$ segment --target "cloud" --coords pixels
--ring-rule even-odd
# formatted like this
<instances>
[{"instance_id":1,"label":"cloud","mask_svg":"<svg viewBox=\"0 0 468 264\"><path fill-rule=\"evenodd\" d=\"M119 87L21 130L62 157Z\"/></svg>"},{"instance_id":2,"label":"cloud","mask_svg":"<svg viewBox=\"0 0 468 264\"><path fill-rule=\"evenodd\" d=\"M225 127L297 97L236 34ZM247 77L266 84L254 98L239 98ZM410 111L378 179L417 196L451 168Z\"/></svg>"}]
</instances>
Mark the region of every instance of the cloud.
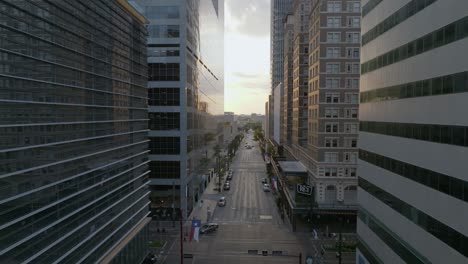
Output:
<instances>
[{"instance_id":1,"label":"cloud","mask_svg":"<svg viewBox=\"0 0 468 264\"><path fill-rule=\"evenodd\" d=\"M226 27L226 31L254 37L268 37L270 29L270 0L231 0L225 2L225 9Z\"/></svg>"},{"instance_id":2,"label":"cloud","mask_svg":"<svg viewBox=\"0 0 468 264\"><path fill-rule=\"evenodd\" d=\"M250 79L253 78L257 78L262 77L261 75L253 74L244 73L240 72L234 72L231 74L235 77Z\"/></svg>"}]
</instances>

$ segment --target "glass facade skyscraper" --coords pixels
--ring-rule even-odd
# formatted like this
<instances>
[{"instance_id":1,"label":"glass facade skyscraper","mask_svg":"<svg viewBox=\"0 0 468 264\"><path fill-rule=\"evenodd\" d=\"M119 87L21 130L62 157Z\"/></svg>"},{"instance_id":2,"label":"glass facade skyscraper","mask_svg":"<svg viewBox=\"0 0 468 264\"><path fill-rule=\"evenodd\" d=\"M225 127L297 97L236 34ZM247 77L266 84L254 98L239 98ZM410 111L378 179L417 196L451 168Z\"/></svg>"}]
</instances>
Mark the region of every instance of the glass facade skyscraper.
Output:
<instances>
[{"instance_id":1,"label":"glass facade skyscraper","mask_svg":"<svg viewBox=\"0 0 468 264\"><path fill-rule=\"evenodd\" d=\"M144 231L148 213L148 188L147 91L146 34L144 18L124 0L106 1L24 1L2 0L0 6L0 263L97 263L128 235L138 229ZM137 249L133 248L136 261L141 261L147 253L146 245Z\"/></svg>"},{"instance_id":2,"label":"glass facade skyscraper","mask_svg":"<svg viewBox=\"0 0 468 264\"><path fill-rule=\"evenodd\" d=\"M137 0L150 22L148 29L149 33L148 44L148 86L150 130L149 135L150 142L151 196L153 211L153 218L159 220L169 220L180 215L172 212L172 208L181 208L184 219L189 215L193 207L199 200L209 180L209 169L213 160L213 146L221 142L222 129L218 129L216 117L222 118L224 114L224 0Z\"/></svg>"}]
</instances>

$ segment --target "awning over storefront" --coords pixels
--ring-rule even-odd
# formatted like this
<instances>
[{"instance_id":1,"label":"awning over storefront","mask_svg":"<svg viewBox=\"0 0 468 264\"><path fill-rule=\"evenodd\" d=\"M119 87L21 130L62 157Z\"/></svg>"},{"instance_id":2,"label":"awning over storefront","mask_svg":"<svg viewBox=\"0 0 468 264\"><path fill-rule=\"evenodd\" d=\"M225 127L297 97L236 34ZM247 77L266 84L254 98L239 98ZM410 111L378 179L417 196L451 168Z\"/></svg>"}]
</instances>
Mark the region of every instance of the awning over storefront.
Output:
<instances>
[{"instance_id":1,"label":"awning over storefront","mask_svg":"<svg viewBox=\"0 0 468 264\"><path fill-rule=\"evenodd\" d=\"M282 171L287 174L306 173L307 173L307 168L299 161L279 161L278 163Z\"/></svg>"}]
</instances>

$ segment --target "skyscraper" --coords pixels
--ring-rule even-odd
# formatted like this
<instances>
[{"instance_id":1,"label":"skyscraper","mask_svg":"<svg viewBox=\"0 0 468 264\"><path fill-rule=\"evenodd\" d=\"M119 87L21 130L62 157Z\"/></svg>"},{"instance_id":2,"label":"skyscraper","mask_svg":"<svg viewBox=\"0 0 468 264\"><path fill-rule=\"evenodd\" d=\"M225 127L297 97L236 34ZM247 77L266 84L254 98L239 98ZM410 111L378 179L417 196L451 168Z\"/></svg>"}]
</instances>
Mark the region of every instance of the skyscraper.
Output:
<instances>
[{"instance_id":1,"label":"skyscraper","mask_svg":"<svg viewBox=\"0 0 468 264\"><path fill-rule=\"evenodd\" d=\"M310 18L309 31L309 55L308 132L308 153L313 161L311 169L316 192L316 200L320 207L324 208L328 207L354 214L356 210L357 180L357 163L358 109L360 42L360 1L345 0L347 1L314 1Z\"/></svg>"},{"instance_id":2,"label":"skyscraper","mask_svg":"<svg viewBox=\"0 0 468 264\"><path fill-rule=\"evenodd\" d=\"M364 1L362 25L362 44L359 152L359 180L358 199L360 206L357 230L360 241L356 263L466 263L468 255L468 173L468 121L466 107L468 103L468 2L455 0L435 1Z\"/></svg>"},{"instance_id":3,"label":"skyscraper","mask_svg":"<svg viewBox=\"0 0 468 264\"><path fill-rule=\"evenodd\" d=\"M283 81L283 98L282 103L283 119L281 131L282 135L281 141L283 145L292 145L293 105L293 51L294 29L294 18L292 14L288 14L284 20L284 44Z\"/></svg>"},{"instance_id":4,"label":"skyscraper","mask_svg":"<svg viewBox=\"0 0 468 264\"><path fill-rule=\"evenodd\" d=\"M0 141L0 257L2 263L97 263L105 258L114 263L140 263L147 254L148 199L147 114L146 83L147 75L145 18L125 1L23 1L1 0L0 5ZM131 256L125 253L131 250Z\"/></svg>"},{"instance_id":5,"label":"skyscraper","mask_svg":"<svg viewBox=\"0 0 468 264\"><path fill-rule=\"evenodd\" d=\"M270 69L271 71L271 91L281 82L283 82L283 77L284 43L284 20L287 14L291 12L293 0L272 0L271 3L271 19L270 23L271 28L270 33L270 49L271 57L270 55L271 65Z\"/></svg>"},{"instance_id":6,"label":"skyscraper","mask_svg":"<svg viewBox=\"0 0 468 264\"><path fill-rule=\"evenodd\" d=\"M309 36L308 27L309 23L308 18L311 10L312 2L311 0L294 0L293 9L294 14L293 18L294 22L293 49L293 101L292 139L293 148L307 147L307 134L308 128L307 124L308 112L308 66Z\"/></svg>"},{"instance_id":7,"label":"skyscraper","mask_svg":"<svg viewBox=\"0 0 468 264\"><path fill-rule=\"evenodd\" d=\"M153 0L136 0L144 9L145 16L149 19L148 58L148 76L150 158L150 184L152 192L151 197L154 218L169 220L178 215L172 212L172 208L182 208L184 218L188 216L200 197L210 176L206 174L209 162L213 159L213 146L222 143L222 127L218 127L216 120L222 121L224 113L224 0L177 0L173 1Z\"/></svg>"}]
</instances>

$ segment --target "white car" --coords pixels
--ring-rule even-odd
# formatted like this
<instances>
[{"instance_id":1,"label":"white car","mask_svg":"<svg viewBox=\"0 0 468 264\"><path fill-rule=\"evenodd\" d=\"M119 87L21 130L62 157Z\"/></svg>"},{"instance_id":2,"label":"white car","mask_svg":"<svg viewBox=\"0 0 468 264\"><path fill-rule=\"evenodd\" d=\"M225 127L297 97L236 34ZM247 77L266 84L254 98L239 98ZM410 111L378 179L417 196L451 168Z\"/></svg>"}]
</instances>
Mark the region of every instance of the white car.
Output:
<instances>
[{"instance_id":1,"label":"white car","mask_svg":"<svg viewBox=\"0 0 468 264\"><path fill-rule=\"evenodd\" d=\"M218 206L223 207L226 205L226 201L225 197L221 197L218 202Z\"/></svg>"},{"instance_id":2,"label":"white car","mask_svg":"<svg viewBox=\"0 0 468 264\"><path fill-rule=\"evenodd\" d=\"M270 188L268 184L263 184L263 191L266 192L270 192Z\"/></svg>"}]
</instances>

